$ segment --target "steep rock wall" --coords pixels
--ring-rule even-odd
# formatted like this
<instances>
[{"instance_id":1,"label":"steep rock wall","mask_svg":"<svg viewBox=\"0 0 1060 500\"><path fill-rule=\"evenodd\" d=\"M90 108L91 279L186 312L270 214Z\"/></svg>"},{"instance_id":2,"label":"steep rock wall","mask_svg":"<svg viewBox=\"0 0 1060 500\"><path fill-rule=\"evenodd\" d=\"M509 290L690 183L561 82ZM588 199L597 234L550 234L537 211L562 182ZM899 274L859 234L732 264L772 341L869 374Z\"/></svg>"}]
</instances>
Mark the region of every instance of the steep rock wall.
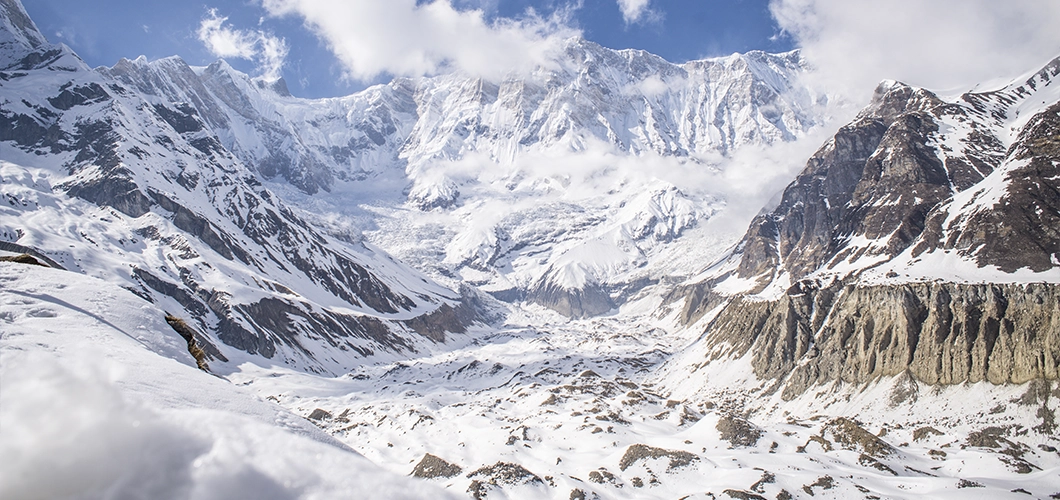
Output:
<instances>
[{"instance_id":1,"label":"steep rock wall","mask_svg":"<svg viewBox=\"0 0 1060 500\"><path fill-rule=\"evenodd\" d=\"M765 379L785 380L784 397L795 397L814 385L837 381L862 383L907 372L920 382L931 384L954 384L985 381L995 384L1022 383L1036 379L1056 380L1060 363L1060 285L1051 283L997 284L918 283L898 285L861 286L847 285L818 288L805 282L792 287L788 294L776 301L756 301L743 297L732 300L708 326L706 339L720 348L712 350L714 358L751 354L755 375Z\"/></svg>"}]
</instances>

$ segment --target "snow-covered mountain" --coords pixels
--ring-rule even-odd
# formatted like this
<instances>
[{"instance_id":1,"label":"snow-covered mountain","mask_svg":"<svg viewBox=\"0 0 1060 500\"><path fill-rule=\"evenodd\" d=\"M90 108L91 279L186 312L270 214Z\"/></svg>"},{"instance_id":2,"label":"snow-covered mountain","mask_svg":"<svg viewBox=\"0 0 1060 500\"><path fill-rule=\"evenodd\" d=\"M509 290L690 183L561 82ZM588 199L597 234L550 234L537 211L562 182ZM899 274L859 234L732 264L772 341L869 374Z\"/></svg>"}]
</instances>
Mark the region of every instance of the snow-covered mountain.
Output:
<instances>
[{"instance_id":1,"label":"snow-covered mountain","mask_svg":"<svg viewBox=\"0 0 1060 500\"><path fill-rule=\"evenodd\" d=\"M528 299L574 317L601 314L662 273L651 266L675 238L725 207L725 186L683 183L690 177L708 177L733 151L801 138L822 120L821 97L797 83L804 65L798 52L775 55L757 52L677 65L642 51L614 51L581 39L571 39L555 68L494 82L458 74L416 79L400 79L345 98L307 100L290 97L283 82L255 81L220 61L205 68L192 68L179 59L122 61L99 72L163 106L179 102L203 121L204 129L278 191L294 188L286 197L333 219L353 218L373 242L452 286L465 281L508 301Z\"/></svg>"},{"instance_id":2,"label":"snow-covered mountain","mask_svg":"<svg viewBox=\"0 0 1060 500\"><path fill-rule=\"evenodd\" d=\"M446 340L446 332L462 333L476 315L468 301L365 243L356 232L317 226L261 185L254 172L222 145L195 108L138 91L102 72L91 70L65 46L46 44L17 4L6 3L5 29L6 64L0 74L0 150L5 206L0 213L0 240L43 253L64 268L113 281L195 323L210 356L220 363L248 354L315 371L342 373L363 357L378 353L402 353Z\"/></svg>"}]
</instances>

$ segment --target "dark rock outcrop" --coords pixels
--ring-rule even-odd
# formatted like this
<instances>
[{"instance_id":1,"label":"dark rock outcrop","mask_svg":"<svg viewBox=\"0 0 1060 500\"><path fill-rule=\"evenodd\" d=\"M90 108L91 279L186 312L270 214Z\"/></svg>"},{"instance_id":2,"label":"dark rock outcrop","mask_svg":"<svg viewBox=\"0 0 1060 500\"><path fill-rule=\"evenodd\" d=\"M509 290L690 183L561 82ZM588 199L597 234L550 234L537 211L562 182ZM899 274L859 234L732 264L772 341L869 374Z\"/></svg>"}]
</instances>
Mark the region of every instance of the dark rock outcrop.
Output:
<instances>
[{"instance_id":1,"label":"dark rock outcrop","mask_svg":"<svg viewBox=\"0 0 1060 500\"><path fill-rule=\"evenodd\" d=\"M475 499L487 498L489 491L495 488L501 488L506 485L545 485L544 481L540 477L518 464L506 462L499 462L491 466L482 467L466 475L473 480L467 491Z\"/></svg>"},{"instance_id":2,"label":"dark rock outcrop","mask_svg":"<svg viewBox=\"0 0 1060 500\"><path fill-rule=\"evenodd\" d=\"M526 300L533 303L544 306L570 318L585 318L600 315L613 309L615 305L607 291L598 285L590 283L581 288L567 288L546 280L541 282L527 293Z\"/></svg>"},{"instance_id":3,"label":"dark rock outcrop","mask_svg":"<svg viewBox=\"0 0 1060 500\"><path fill-rule=\"evenodd\" d=\"M456 476L462 472L462 468L443 459L434 455L427 453L414 468L411 474L412 476L426 479L443 478L448 478Z\"/></svg>"},{"instance_id":4,"label":"dark rock outcrop","mask_svg":"<svg viewBox=\"0 0 1060 500\"><path fill-rule=\"evenodd\" d=\"M732 447L745 447L754 446L762 435L762 431L758 427L746 420L735 416L727 415L720 418L715 428L719 431L721 439L729 442Z\"/></svg>"},{"instance_id":5,"label":"dark rock outcrop","mask_svg":"<svg viewBox=\"0 0 1060 500\"><path fill-rule=\"evenodd\" d=\"M677 450L671 450L653 447L641 444L634 444L627 448L619 463L619 468L624 471L638 462L643 460L663 458L668 460L667 470L683 467L699 460L699 457L689 452Z\"/></svg>"},{"instance_id":6,"label":"dark rock outcrop","mask_svg":"<svg viewBox=\"0 0 1060 500\"><path fill-rule=\"evenodd\" d=\"M869 457L880 458L895 454L896 450L892 446L863 428L856 422L846 418L840 417L827 423L822 430L822 436L826 438L831 437L832 441L838 443L845 448L861 452Z\"/></svg>"}]
</instances>

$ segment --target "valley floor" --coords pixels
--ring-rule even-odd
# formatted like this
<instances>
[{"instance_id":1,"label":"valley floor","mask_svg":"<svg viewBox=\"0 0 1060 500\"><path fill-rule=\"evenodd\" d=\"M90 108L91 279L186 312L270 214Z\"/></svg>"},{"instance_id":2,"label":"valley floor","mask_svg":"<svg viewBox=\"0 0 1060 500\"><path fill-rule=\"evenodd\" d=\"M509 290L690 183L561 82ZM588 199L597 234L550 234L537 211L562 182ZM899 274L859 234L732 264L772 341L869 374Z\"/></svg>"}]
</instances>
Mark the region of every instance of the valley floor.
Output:
<instances>
[{"instance_id":1,"label":"valley floor","mask_svg":"<svg viewBox=\"0 0 1060 500\"><path fill-rule=\"evenodd\" d=\"M911 380L882 380L865 388L828 386L789 403L766 391L739 359L720 370L689 371L689 358L697 358L695 339L682 338L652 324L615 317L570 322L542 309L517 310L501 329L470 334L465 347L398 362L370 364L335 379L245 364L228 379L299 414L393 473L423 476L455 493L496 498L1046 498L1060 493L1060 446L1052 416L1060 401L1056 382L1004 387L981 384L944 388L918 387Z\"/></svg>"}]
</instances>

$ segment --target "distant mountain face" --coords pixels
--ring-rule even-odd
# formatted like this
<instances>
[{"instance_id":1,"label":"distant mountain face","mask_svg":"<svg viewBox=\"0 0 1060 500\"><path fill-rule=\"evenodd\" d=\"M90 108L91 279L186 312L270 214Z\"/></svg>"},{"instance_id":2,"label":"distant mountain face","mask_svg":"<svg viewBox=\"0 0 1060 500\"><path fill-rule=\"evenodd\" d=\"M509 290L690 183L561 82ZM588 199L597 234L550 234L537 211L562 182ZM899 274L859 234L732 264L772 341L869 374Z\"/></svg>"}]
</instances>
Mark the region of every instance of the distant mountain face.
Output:
<instances>
[{"instance_id":1,"label":"distant mountain face","mask_svg":"<svg viewBox=\"0 0 1060 500\"><path fill-rule=\"evenodd\" d=\"M682 185L684 171L701 176L724 156L740 149L797 139L821 121L821 98L797 83L804 66L798 52L774 55L759 52L675 65L642 51L614 51L580 39L571 39L557 68L496 82L460 75L398 80L343 98L308 100L290 97L284 84L255 81L221 61L205 68L191 68L179 59L123 61L100 72L156 105L195 115L224 148L276 188L295 187L289 197L302 206L359 220L373 241L440 280L471 283L503 300L531 300L573 317L597 315L611 309L625 296L663 273L653 264L672 241L725 206L724 185L707 194Z\"/></svg>"},{"instance_id":2,"label":"distant mountain face","mask_svg":"<svg viewBox=\"0 0 1060 500\"><path fill-rule=\"evenodd\" d=\"M598 139L622 152L685 156L696 153L726 152L748 144L770 143L799 137L818 120L815 96L795 84L803 64L798 51L776 55L759 52L675 65L644 51L614 51L581 39L570 39L559 70L537 70L532 74L495 82L458 74L418 79L401 79L343 98L308 100L290 97L282 80L272 84L252 79L220 61L206 68L192 68L176 57L151 62L123 60L101 72L144 94L169 102L186 102L233 153L268 179L280 176L307 194L332 190L338 183L382 176L395 168L413 182L410 201L421 208L452 205L459 198L436 180L420 178L434 164L480 153L503 167L528 150L554 148L574 153Z\"/></svg>"},{"instance_id":3,"label":"distant mountain face","mask_svg":"<svg viewBox=\"0 0 1060 500\"><path fill-rule=\"evenodd\" d=\"M685 321L708 321L698 356L740 358L749 353L755 376L780 383L786 397L797 397L812 386L837 381L861 383L906 373L921 383L944 384L985 381L998 384L1057 379L1060 353L1060 150L1056 146L1060 125L1060 58L997 91L967 93L950 99L896 82L881 83L871 105L822 147L785 191L777 209L756 218L735 251L716 265L707 280L685 289Z\"/></svg>"},{"instance_id":4,"label":"distant mountain face","mask_svg":"<svg viewBox=\"0 0 1060 500\"><path fill-rule=\"evenodd\" d=\"M238 350L306 370L332 372L348 369L363 355L406 352L445 339L448 332L462 332L476 314L458 295L363 243L356 233L329 231L317 227L262 186L253 171L227 149L209 125L221 115L203 113L186 101L168 101L104 72L92 71L66 47L47 44L15 1L3 4L3 66L0 70L0 172L6 206L0 214L0 239L13 247L33 247L69 269L116 281L174 314L194 320L213 359L226 360ZM199 76L188 70L184 84L203 92Z\"/></svg>"}]
</instances>

